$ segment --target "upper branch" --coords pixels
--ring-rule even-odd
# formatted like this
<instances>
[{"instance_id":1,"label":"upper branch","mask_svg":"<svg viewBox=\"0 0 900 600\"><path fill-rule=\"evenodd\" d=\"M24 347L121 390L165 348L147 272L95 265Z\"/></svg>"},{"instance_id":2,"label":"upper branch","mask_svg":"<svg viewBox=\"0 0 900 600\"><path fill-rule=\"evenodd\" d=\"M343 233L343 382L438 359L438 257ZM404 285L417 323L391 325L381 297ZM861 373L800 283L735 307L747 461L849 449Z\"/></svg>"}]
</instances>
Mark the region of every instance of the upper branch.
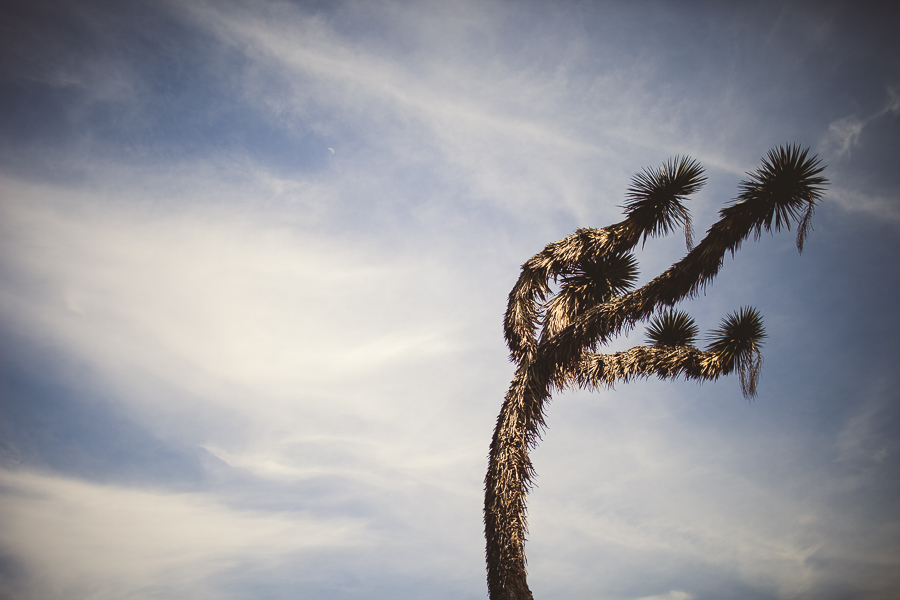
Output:
<instances>
[{"instance_id":1,"label":"upper branch","mask_svg":"<svg viewBox=\"0 0 900 600\"><path fill-rule=\"evenodd\" d=\"M797 221L803 236L809 225L809 215L822 194L826 179L817 175L823 170L816 157L807 160L807 152L794 147L770 152L762 167L741 185L743 191L735 202L720 211L720 220L711 226L705 238L681 260L640 288L589 309L555 335L541 342L538 349L539 359L551 373L573 364L583 350L606 342L662 307L672 306L683 299L694 296L715 278L722 266L726 253L734 253L752 232L758 238L762 231L778 231L783 227L789 228L792 221Z\"/></svg>"}]
</instances>

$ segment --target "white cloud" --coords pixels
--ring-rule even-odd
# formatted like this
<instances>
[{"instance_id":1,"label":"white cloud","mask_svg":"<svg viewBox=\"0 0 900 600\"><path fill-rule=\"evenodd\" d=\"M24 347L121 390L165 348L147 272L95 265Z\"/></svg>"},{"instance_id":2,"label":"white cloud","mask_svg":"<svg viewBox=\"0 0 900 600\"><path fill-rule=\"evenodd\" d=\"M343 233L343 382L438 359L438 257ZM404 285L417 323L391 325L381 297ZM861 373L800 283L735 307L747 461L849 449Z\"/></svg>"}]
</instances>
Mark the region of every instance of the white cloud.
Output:
<instances>
[{"instance_id":1,"label":"white cloud","mask_svg":"<svg viewBox=\"0 0 900 600\"><path fill-rule=\"evenodd\" d=\"M846 211L866 213L882 221L900 222L900 195L895 197L866 193L861 191L840 187L832 187L828 191L826 199L834 202Z\"/></svg>"},{"instance_id":2,"label":"white cloud","mask_svg":"<svg viewBox=\"0 0 900 600\"><path fill-rule=\"evenodd\" d=\"M2 178L2 265L6 280L0 296L0 316L27 339L40 340L89 368L93 384L136 421L167 440L205 448L237 476L278 486L300 486L323 480L321 496L347 503L348 489L359 495L352 503L386 523L402 521L403 526L379 532L381 543L392 548L378 563L401 574L410 568L410 553L441 538L441 548L415 560L421 566L438 560L427 571L446 580L480 568L480 483L493 408L481 395L500 398L505 381L486 384L485 373L506 362L499 336L489 350L490 328L481 321L492 316L472 293L479 288L462 279L467 267L446 262L440 243L433 251L413 254L382 251L368 239L351 235L324 237L306 224L291 221L292 206L318 203L304 196L312 190L292 190L298 201L260 208L270 191L255 175L240 184L223 185L201 176L207 194L222 194L217 205L201 202L185 206L166 187L181 188L189 195L200 185L189 176L179 182L147 176L140 191L118 187L114 171L103 185L80 190ZM55 568L78 585L100 575L68 554L52 555L39 564L29 548L27 562L39 570ZM184 574L164 575L174 588L191 589L193 579L214 574L201 557L185 561ZM209 493L209 503L253 494L244 486ZM127 564L105 584L121 591L133 574ZM107 503L114 507L135 492L112 489ZM56 508L47 503L34 506L34 522ZM243 546L225 546L222 552L243 561ZM294 543L274 540L273 554ZM256 541L250 540L245 559L252 562ZM282 532L289 539L295 533L287 525ZM296 489L279 492L304 497Z\"/></svg>"},{"instance_id":3,"label":"white cloud","mask_svg":"<svg viewBox=\"0 0 900 600\"><path fill-rule=\"evenodd\" d=\"M88 351L105 353L97 361L143 363L149 370L163 356L176 357L197 372L236 386L273 385L268 394L296 393L296 383L327 385L339 376L370 373L398 361L456 352L461 341L456 338L454 317L420 296L438 301L442 287L452 287L425 257L393 262L367 254L361 246L324 239L225 211L190 209L179 214L154 214L152 209L123 210L110 205L70 210L38 201L42 189L4 185L7 201L4 206L9 232L7 257L21 273L41 274L55 287L39 299L27 295L33 288L7 289L8 310L70 343L83 344ZM404 283L417 280L423 285L410 289Z\"/></svg>"},{"instance_id":4,"label":"white cloud","mask_svg":"<svg viewBox=\"0 0 900 600\"><path fill-rule=\"evenodd\" d=\"M658 595L646 596L636 600L693 600L694 596L686 592L678 590L672 590L667 593Z\"/></svg>"},{"instance_id":5,"label":"white cloud","mask_svg":"<svg viewBox=\"0 0 900 600\"><path fill-rule=\"evenodd\" d=\"M848 154L859 142L859 138L864 128L868 122L855 116L849 116L836 120L830 124L828 133L829 141L838 157Z\"/></svg>"},{"instance_id":6,"label":"white cloud","mask_svg":"<svg viewBox=\"0 0 900 600\"><path fill-rule=\"evenodd\" d=\"M147 598L176 593L181 597L209 598L217 596L209 586L209 578L237 567L272 567L289 560L299 573L305 569L297 557L331 548L372 545L372 538L362 521L346 517L326 518L287 512L238 510L222 505L207 494L175 494L89 483L31 472L1 470L4 487L4 507L0 517L0 537L4 551L25 565L27 573L40 574L16 584L27 598ZM305 572L305 577L314 578L316 573Z\"/></svg>"},{"instance_id":7,"label":"white cloud","mask_svg":"<svg viewBox=\"0 0 900 600\"><path fill-rule=\"evenodd\" d=\"M431 473L435 460L455 469L480 463L491 417L480 434L435 426L455 413L459 429L473 417L455 397L483 384L475 374L485 368L462 365L483 353L491 328L481 321L492 316L476 299L464 265L447 263L439 244L434 253L388 255L353 237L325 239L305 228L280 225L278 217L291 210L253 216L228 205L171 209L103 197L110 190L68 191L3 179L3 265L17 284L3 288L0 307L5 321L87 363L126 408L154 430L168 430L175 423L195 423L184 442L206 446L229 463L262 475L296 476L328 470L328 449L355 456L357 472L381 465L372 472L382 479L398 468L436 482L442 478ZM325 461L310 463L300 451L313 442ZM493 339L496 351L481 360L505 362L501 339ZM385 431L406 431L386 444ZM463 368L472 375L466 380L451 375ZM240 193L260 193L244 187Z\"/></svg>"},{"instance_id":8,"label":"white cloud","mask_svg":"<svg viewBox=\"0 0 900 600\"><path fill-rule=\"evenodd\" d=\"M862 132L873 122L883 117L900 113L900 93L897 86L889 86L886 91L888 98L882 108L865 117L860 117L856 115L850 115L836 120L830 123L824 144L825 149L839 158L849 155L853 149L859 145Z\"/></svg>"},{"instance_id":9,"label":"white cloud","mask_svg":"<svg viewBox=\"0 0 900 600\"><path fill-rule=\"evenodd\" d=\"M473 48L460 57L457 52L436 52L433 44L418 44L414 33L431 28L443 32L438 37L471 38L486 46L490 43L474 31L499 28L503 18L489 8L471 6L467 19L455 20L403 10L404 28L381 15L415 49L398 62L383 45L363 35L356 39L338 33L329 20L274 3L253 11L231 5L195 4L188 10L193 19L250 58L254 68L243 71L242 88L252 106L264 107L285 128L301 123L338 138L347 130L370 149L345 148L345 177L366 177L364 185L381 184L374 172L406 165L424 169L435 182L468 199L494 204L516 218L538 218L554 211L573 214L579 222L598 218L612 222L620 217L618 205L630 174L642 167L643 156L692 153L709 165L743 174L743 166L721 150L719 143L705 144L688 114L702 112L705 123L722 118L718 127L706 129L721 137L735 117L716 104L699 112L696 103L650 84L660 66L622 54L620 67L605 72L585 71L590 52L607 52L593 47L588 36L553 38L555 59L540 67L518 65L516 57L496 53L487 65Z\"/></svg>"}]
</instances>

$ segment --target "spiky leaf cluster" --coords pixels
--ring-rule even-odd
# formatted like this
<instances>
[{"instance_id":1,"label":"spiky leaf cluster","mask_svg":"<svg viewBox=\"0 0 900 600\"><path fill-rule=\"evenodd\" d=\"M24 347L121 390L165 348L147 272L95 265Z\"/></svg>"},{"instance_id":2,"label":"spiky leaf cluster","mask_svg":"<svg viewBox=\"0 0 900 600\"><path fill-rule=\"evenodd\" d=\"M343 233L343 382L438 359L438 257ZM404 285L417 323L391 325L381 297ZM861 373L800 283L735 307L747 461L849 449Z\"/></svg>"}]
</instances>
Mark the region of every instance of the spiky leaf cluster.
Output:
<instances>
[{"instance_id":1,"label":"spiky leaf cluster","mask_svg":"<svg viewBox=\"0 0 900 600\"><path fill-rule=\"evenodd\" d=\"M692 226L689 212L684 203L688 196L699 190L707 181L702 167L697 161L686 156L677 156L655 169L646 169L634 176L631 185L626 193L626 201L624 207L626 216L643 234L643 241L652 236L667 235L679 225L685 228L686 243L689 249L692 245Z\"/></svg>"},{"instance_id":2,"label":"spiky leaf cluster","mask_svg":"<svg viewBox=\"0 0 900 600\"><path fill-rule=\"evenodd\" d=\"M633 288L638 276L638 266L635 257L630 253L586 257L574 265L560 277L561 291L576 288L585 290L585 294L594 304L604 302Z\"/></svg>"},{"instance_id":3,"label":"spiky leaf cluster","mask_svg":"<svg viewBox=\"0 0 900 600\"><path fill-rule=\"evenodd\" d=\"M608 301L632 288L637 280L638 272L637 261L631 253L614 253L597 256L587 256L564 271L559 277L560 291L547 303L542 338L553 335L570 323L572 319L582 314L586 309Z\"/></svg>"},{"instance_id":4,"label":"spiky leaf cluster","mask_svg":"<svg viewBox=\"0 0 900 600\"><path fill-rule=\"evenodd\" d=\"M694 346L699 330L694 321L687 313L671 308L654 317L647 329L647 343L658 347Z\"/></svg>"},{"instance_id":5,"label":"spiky leaf cluster","mask_svg":"<svg viewBox=\"0 0 900 600\"><path fill-rule=\"evenodd\" d=\"M817 157L807 158L808 150L792 145L770 150L759 169L747 174L749 178L739 184L740 193L736 203L752 203L756 215L755 236L758 240L762 232L780 231L783 227L789 229L792 220L799 224L796 241L798 251L802 251L811 226L811 220L816 203L823 195L827 181L821 174L825 168Z\"/></svg>"},{"instance_id":6,"label":"spiky leaf cluster","mask_svg":"<svg viewBox=\"0 0 900 600\"><path fill-rule=\"evenodd\" d=\"M762 363L761 347L766 336L760 313L754 307L742 307L738 312L730 314L722 320L719 326L710 332L708 351L718 354L723 362L726 374L737 368L739 372L742 390L745 396L752 397L756 395L757 383Z\"/></svg>"}]
</instances>

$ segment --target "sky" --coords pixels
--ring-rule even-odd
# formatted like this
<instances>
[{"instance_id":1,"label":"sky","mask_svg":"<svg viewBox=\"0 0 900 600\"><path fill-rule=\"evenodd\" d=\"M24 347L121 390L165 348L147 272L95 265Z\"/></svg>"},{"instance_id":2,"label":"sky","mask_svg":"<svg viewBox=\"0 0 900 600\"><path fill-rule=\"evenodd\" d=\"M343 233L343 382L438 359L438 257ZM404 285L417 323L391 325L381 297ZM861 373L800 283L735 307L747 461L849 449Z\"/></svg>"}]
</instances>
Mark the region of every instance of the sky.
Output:
<instances>
[{"instance_id":1,"label":"sky","mask_svg":"<svg viewBox=\"0 0 900 600\"><path fill-rule=\"evenodd\" d=\"M578 228L618 223L632 175L686 154L703 164L709 183L688 202L699 238L771 147L797 143L822 159L830 183L801 256L789 231L746 241L704 293L680 305L708 332L728 313L751 304L763 314L768 334L758 396L748 403L733 375L711 383L645 380L598 392L564 391L547 406L547 429L532 456L538 477L529 501L528 581L539 600L879 600L900 597L900 349L900 168L900 43L886 2L476 2L161 0L38 0L1 4L0 37L0 597L6 599L485 599L482 504L488 445L513 369L501 330L507 295L527 258ZM638 248L642 284L685 255L684 238L678 233ZM608 346L612 352L644 343L643 325Z\"/></svg>"}]
</instances>

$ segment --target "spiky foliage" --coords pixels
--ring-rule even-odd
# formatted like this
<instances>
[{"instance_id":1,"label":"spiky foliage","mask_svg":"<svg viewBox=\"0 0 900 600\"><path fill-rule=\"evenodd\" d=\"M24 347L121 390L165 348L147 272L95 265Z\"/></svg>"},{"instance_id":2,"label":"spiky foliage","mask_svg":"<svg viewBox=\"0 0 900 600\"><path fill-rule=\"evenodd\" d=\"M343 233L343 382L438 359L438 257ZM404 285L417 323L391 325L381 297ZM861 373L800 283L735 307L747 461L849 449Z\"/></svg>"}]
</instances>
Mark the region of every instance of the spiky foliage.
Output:
<instances>
[{"instance_id":1,"label":"spiky foliage","mask_svg":"<svg viewBox=\"0 0 900 600\"><path fill-rule=\"evenodd\" d=\"M764 166L756 172L758 182L745 181L740 184L743 190L753 186L757 192L722 209L719 221L712 225L703 240L682 259L641 288L589 309L545 344L541 360L548 363L551 370L562 367L580 352L580 348L604 343L652 314L658 308L672 306L684 299L693 297L710 283L718 273L726 254L735 252L751 233L763 230L779 231L793 220L808 231L810 224L806 216L787 207L797 206L797 198L806 198L814 204L821 196L822 188L828 181L815 175L820 172L817 158L806 159L807 151L790 151L788 147L769 152L769 157L776 156L786 160L775 170ZM782 173L815 172L811 178L783 177ZM781 215L780 219L772 219L775 214Z\"/></svg>"},{"instance_id":2,"label":"spiky foliage","mask_svg":"<svg viewBox=\"0 0 900 600\"><path fill-rule=\"evenodd\" d=\"M633 287L638 275L637 261L631 253L614 253L595 257L587 257L563 272L557 280L560 284L560 290L546 305L541 338L552 336L587 309L623 293Z\"/></svg>"},{"instance_id":3,"label":"spiky foliage","mask_svg":"<svg viewBox=\"0 0 900 600\"><path fill-rule=\"evenodd\" d=\"M658 333L649 334L654 345L606 355L595 350L637 323L698 293L715 278L727 253L734 253L749 235L798 225L798 249L802 250L813 209L827 183L816 158L807 159L808 152L791 145L770 151L760 168L741 183L739 199L723 209L703 240L670 268L640 288L629 292L637 269L629 253L642 239L671 232L678 224L690 227L685 200L705 182L700 165L688 157L676 158L654 171L648 169L635 177L626 202L626 220L602 229L582 229L548 246L525 263L510 296L504 320L504 334L517 368L497 421L491 445L485 491L485 524L488 585L491 600L525 600L533 598L526 582L524 543L527 527L525 499L534 473L528 451L536 445L545 422L543 412L552 390L570 386L595 388L646 376L711 380L739 369L744 395L754 395L761 362L759 351L764 334L758 312L749 308L727 318L713 334L713 343L704 353L691 345L697 335L690 322L673 327L658 321ZM561 284L555 296L552 283Z\"/></svg>"},{"instance_id":4,"label":"spiky foliage","mask_svg":"<svg viewBox=\"0 0 900 600\"><path fill-rule=\"evenodd\" d=\"M692 228L689 213L684 203L689 195L699 190L706 181L702 168L697 161L685 156L667 162L655 170L648 169L634 177L625 202L626 220L602 229L580 229L568 237L551 244L523 265L520 277L510 294L508 307L504 319L504 334L514 360L518 363L535 352L538 344L536 333L542 319L540 310L551 291L550 282L556 280L574 265L586 258L628 253L649 237L667 234L680 224L684 226L688 247L692 245Z\"/></svg>"},{"instance_id":5,"label":"spiky foliage","mask_svg":"<svg viewBox=\"0 0 900 600\"><path fill-rule=\"evenodd\" d=\"M684 226L686 243L689 251L692 247L693 235L690 214L684 203L688 196L699 190L706 181L701 165L695 160L685 156L677 156L655 169L646 169L634 176L631 187L626 191L625 215L643 231L643 242L650 236L666 235L678 226Z\"/></svg>"},{"instance_id":6,"label":"spiky foliage","mask_svg":"<svg viewBox=\"0 0 900 600\"><path fill-rule=\"evenodd\" d=\"M762 232L780 231L782 227L790 228L791 221L798 221L798 228L796 242L798 250L802 253L805 241L811 228L811 219L816 204L824 192L827 181L821 174L825 168L816 157L807 159L808 150L792 145L770 150L761 167L753 173L747 173L749 179L740 184L740 192L736 203L750 202L759 207L759 216L755 224L755 236L758 240Z\"/></svg>"},{"instance_id":7,"label":"spiky foliage","mask_svg":"<svg viewBox=\"0 0 900 600\"><path fill-rule=\"evenodd\" d=\"M762 364L761 346L766 335L760 314L755 308L747 306L725 317L717 328L710 332L708 350L720 356L724 366L724 374L730 373L736 366L739 372L742 391L746 397L754 397Z\"/></svg>"},{"instance_id":8,"label":"spiky foliage","mask_svg":"<svg viewBox=\"0 0 900 600\"><path fill-rule=\"evenodd\" d=\"M699 331L693 319L686 313L672 308L654 317L647 330L647 343L659 347L693 346Z\"/></svg>"}]
</instances>

